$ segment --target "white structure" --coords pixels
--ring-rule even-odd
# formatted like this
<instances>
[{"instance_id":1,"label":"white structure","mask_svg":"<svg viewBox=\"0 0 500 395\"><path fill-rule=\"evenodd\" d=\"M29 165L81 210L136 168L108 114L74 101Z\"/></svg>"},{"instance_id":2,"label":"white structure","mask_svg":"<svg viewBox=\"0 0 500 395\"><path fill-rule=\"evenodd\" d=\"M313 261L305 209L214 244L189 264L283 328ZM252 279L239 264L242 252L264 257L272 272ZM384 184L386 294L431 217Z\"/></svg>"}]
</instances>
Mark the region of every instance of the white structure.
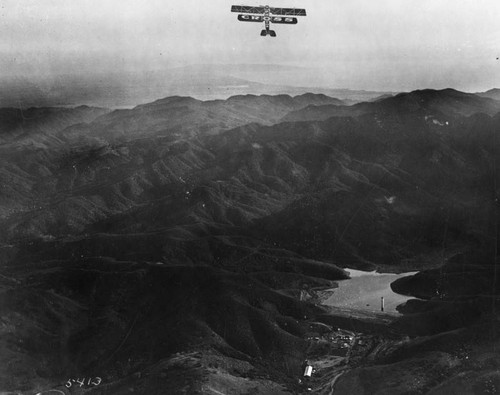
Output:
<instances>
[{"instance_id":1,"label":"white structure","mask_svg":"<svg viewBox=\"0 0 500 395\"><path fill-rule=\"evenodd\" d=\"M314 368L310 365L307 365L304 372L304 377L311 377L313 369Z\"/></svg>"}]
</instances>

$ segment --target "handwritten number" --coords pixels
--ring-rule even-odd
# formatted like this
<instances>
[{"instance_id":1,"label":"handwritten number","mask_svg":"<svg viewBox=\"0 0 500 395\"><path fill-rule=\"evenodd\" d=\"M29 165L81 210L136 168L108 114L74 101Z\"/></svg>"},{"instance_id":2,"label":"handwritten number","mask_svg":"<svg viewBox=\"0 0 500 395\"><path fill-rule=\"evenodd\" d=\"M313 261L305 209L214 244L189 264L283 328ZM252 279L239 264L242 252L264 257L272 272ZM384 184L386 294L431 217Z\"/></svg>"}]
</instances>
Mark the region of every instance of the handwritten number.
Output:
<instances>
[{"instance_id":1,"label":"handwritten number","mask_svg":"<svg viewBox=\"0 0 500 395\"><path fill-rule=\"evenodd\" d=\"M68 380L65 384L66 388L71 388L72 386L72 382L75 383L80 384L80 387L84 386L87 379L85 376L84 378L80 379L81 378L75 379L68 379ZM97 386L101 384L102 380L100 377L94 377L96 378L89 377L87 382L87 386L88 386L92 385Z\"/></svg>"}]
</instances>

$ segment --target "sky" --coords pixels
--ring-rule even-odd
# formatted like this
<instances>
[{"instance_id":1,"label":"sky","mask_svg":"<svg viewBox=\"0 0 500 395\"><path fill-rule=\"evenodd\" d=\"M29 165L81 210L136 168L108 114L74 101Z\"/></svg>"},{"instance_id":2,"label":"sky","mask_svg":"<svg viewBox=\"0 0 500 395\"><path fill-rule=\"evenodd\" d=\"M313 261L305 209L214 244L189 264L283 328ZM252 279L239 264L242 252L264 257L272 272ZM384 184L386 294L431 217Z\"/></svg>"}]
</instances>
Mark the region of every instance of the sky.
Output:
<instances>
[{"instance_id":1,"label":"sky","mask_svg":"<svg viewBox=\"0 0 500 395\"><path fill-rule=\"evenodd\" d=\"M237 22L237 14L229 12L232 4L261 5L260 1L235 2L228 0L0 0L0 71L2 76L20 76L40 78L54 75L159 70L196 64L259 64L295 66L303 68L301 82L314 86L376 90L403 90L450 87L467 91L481 91L500 86L500 16L500 0L273 0L270 6L306 8L308 16L300 18L297 25L275 25L277 38L260 37L261 24ZM294 83L293 76L290 72L290 84Z\"/></svg>"}]
</instances>

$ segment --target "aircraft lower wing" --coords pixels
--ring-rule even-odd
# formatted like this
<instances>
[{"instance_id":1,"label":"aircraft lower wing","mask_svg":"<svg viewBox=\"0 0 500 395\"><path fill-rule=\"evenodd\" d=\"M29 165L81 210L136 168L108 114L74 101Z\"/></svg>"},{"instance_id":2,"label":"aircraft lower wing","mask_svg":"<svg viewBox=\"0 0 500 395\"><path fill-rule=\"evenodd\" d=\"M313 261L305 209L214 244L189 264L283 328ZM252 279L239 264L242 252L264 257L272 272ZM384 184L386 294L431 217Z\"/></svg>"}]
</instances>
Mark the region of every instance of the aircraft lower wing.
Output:
<instances>
[{"instance_id":1,"label":"aircraft lower wing","mask_svg":"<svg viewBox=\"0 0 500 395\"><path fill-rule=\"evenodd\" d=\"M287 17L271 17L270 20L271 23L282 24L297 24L298 21L297 18ZM238 21L253 22L264 22L264 18L263 16L255 15L241 15L243 14L238 15Z\"/></svg>"},{"instance_id":2,"label":"aircraft lower wing","mask_svg":"<svg viewBox=\"0 0 500 395\"><path fill-rule=\"evenodd\" d=\"M298 22L297 18L285 17L272 17L270 21L273 23L280 24L297 24Z\"/></svg>"},{"instance_id":3,"label":"aircraft lower wing","mask_svg":"<svg viewBox=\"0 0 500 395\"><path fill-rule=\"evenodd\" d=\"M239 21L254 22L263 22L264 20L262 16L252 15L238 15L238 19Z\"/></svg>"}]
</instances>

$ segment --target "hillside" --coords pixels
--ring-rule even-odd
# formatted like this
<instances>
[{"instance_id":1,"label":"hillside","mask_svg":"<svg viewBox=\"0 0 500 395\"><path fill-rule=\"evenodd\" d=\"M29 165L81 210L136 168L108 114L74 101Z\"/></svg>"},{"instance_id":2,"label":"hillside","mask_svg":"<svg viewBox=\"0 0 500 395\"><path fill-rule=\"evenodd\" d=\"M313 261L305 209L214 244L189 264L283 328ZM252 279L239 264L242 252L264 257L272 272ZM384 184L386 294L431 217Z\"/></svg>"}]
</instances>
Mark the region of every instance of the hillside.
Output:
<instances>
[{"instance_id":1,"label":"hillside","mask_svg":"<svg viewBox=\"0 0 500 395\"><path fill-rule=\"evenodd\" d=\"M20 140L28 138L34 135L39 139L41 135L52 134L75 124L88 123L105 114L110 111L102 108L96 108L85 106L80 106L73 108L39 108L33 107L25 109L15 108L0 108L0 144L16 139Z\"/></svg>"},{"instance_id":2,"label":"hillside","mask_svg":"<svg viewBox=\"0 0 500 395\"><path fill-rule=\"evenodd\" d=\"M485 113L489 115L496 115L500 110L500 102L487 96L482 97L472 94L460 92L452 89L438 90L429 89L405 93L401 93L391 97L382 97L375 101L355 104L350 106L326 105L306 108L292 112L282 119L286 121L315 120L324 120L330 117L349 116L358 116L364 114L380 114L384 116L411 113L433 116L441 116L443 122L446 122L445 118L449 118L448 122L458 116L468 116L478 113Z\"/></svg>"},{"instance_id":3,"label":"hillside","mask_svg":"<svg viewBox=\"0 0 500 395\"><path fill-rule=\"evenodd\" d=\"M476 93L477 96L488 98L496 100L500 100L500 89L496 88L493 88L493 89L483 92Z\"/></svg>"},{"instance_id":4,"label":"hillside","mask_svg":"<svg viewBox=\"0 0 500 395\"><path fill-rule=\"evenodd\" d=\"M498 319L490 305L498 293L496 266L497 253L499 173L496 166L499 149L500 104L493 100L448 89L417 91L348 106L339 100L323 95L234 96L226 100L203 101L187 97L170 97L126 110L109 111L96 108L0 110L3 121L0 151L0 272L2 328L0 354L11 363L0 365L0 391L35 391L60 386L70 377L105 376L107 387L88 389L92 393L128 393L130 387L142 393L169 389L170 393L216 393L220 390L277 394L305 390L296 382L312 344L308 340L312 321L321 318L330 326L380 328L391 348L373 348L370 358L360 359L339 382L339 388L365 387L364 377L392 367L420 369L420 350L453 354L457 343L432 347L434 336L446 336L446 332L484 326ZM427 300L403 307L404 316L371 326L354 313L332 312L314 302L319 288L331 288L334 281L348 278L345 267L397 271L421 270L418 275L393 283L393 290ZM436 388L467 370L467 364L457 364L444 375L415 386L415 394ZM453 363L441 354L431 356L441 368ZM391 336L413 336L410 344L394 342ZM471 346L477 351L488 345L479 340ZM389 389L379 382L380 394Z\"/></svg>"}]
</instances>

